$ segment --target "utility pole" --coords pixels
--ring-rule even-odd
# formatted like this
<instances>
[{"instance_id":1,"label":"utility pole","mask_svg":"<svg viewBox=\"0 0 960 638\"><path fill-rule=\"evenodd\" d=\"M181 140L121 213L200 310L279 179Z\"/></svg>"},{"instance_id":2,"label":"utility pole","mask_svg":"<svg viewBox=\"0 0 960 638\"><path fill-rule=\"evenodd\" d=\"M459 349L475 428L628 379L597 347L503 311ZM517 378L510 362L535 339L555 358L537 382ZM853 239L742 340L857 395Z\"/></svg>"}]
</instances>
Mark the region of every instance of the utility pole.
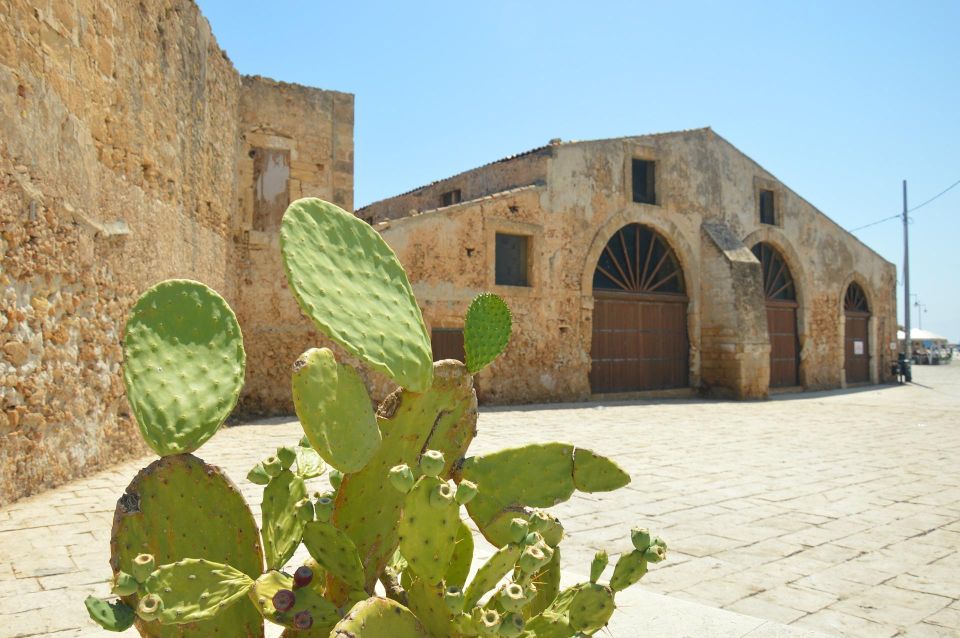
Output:
<instances>
[{"instance_id":1,"label":"utility pole","mask_svg":"<svg viewBox=\"0 0 960 638\"><path fill-rule=\"evenodd\" d=\"M912 382L912 376L911 368L912 356L911 323L910 293L909 260L908 219L907 190L907 181L903 180L902 186L903 190L903 219L904 241L904 285L905 291L904 295L905 321L905 335L904 346L905 364L904 377L907 382Z\"/></svg>"}]
</instances>

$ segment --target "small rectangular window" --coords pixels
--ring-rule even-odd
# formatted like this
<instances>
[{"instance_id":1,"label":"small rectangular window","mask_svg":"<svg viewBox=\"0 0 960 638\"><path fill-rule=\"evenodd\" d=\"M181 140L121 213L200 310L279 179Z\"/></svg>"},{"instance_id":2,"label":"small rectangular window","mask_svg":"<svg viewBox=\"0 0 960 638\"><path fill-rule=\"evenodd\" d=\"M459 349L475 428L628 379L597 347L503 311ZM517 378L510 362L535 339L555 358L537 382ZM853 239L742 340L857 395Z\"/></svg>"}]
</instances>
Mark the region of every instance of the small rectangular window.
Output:
<instances>
[{"instance_id":1,"label":"small rectangular window","mask_svg":"<svg viewBox=\"0 0 960 638\"><path fill-rule=\"evenodd\" d=\"M433 360L438 361L448 359L454 359L465 363L464 333L462 329L452 328L434 328L431 332L431 337Z\"/></svg>"},{"instance_id":2,"label":"small rectangular window","mask_svg":"<svg viewBox=\"0 0 960 638\"><path fill-rule=\"evenodd\" d=\"M529 237L520 235L514 235L497 233L495 249L495 283L499 285L520 286L528 286L528 265Z\"/></svg>"},{"instance_id":3,"label":"small rectangular window","mask_svg":"<svg viewBox=\"0 0 960 638\"><path fill-rule=\"evenodd\" d=\"M632 159L632 177L633 201L639 203L656 204L655 179L655 162L648 160Z\"/></svg>"},{"instance_id":4,"label":"small rectangular window","mask_svg":"<svg viewBox=\"0 0 960 638\"><path fill-rule=\"evenodd\" d=\"M456 189L442 193L441 198L441 206L448 206L462 202L461 201L461 189Z\"/></svg>"},{"instance_id":5,"label":"small rectangular window","mask_svg":"<svg viewBox=\"0 0 960 638\"><path fill-rule=\"evenodd\" d=\"M763 224L776 225L775 199L775 195L773 191L760 189L759 194L759 210L760 222Z\"/></svg>"}]
</instances>

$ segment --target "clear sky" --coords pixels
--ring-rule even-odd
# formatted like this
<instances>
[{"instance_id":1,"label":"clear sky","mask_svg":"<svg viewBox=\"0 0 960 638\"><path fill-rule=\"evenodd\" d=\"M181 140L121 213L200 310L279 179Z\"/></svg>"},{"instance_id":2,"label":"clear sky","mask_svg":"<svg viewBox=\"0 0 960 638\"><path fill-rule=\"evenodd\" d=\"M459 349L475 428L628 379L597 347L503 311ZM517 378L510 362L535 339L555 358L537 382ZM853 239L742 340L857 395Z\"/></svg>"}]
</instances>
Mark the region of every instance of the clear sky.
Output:
<instances>
[{"instance_id":1,"label":"clear sky","mask_svg":"<svg viewBox=\"0 0 960 638\"><path fill-rule=\"evenodd\" d=\"M919 204L960 179L960 0L938 1L655 2L488 0L481 2L322 2L315 0L197 0L219 42L241 72L356 94L355 202L357 207L558 138L586 140L710 126L848 230L901 211L901 180L908 179L910 206ZM960 341L960 190L959 186L915 213L911 228L911 289L926 307L921 326ZM894 219L855 233L902 271L902 225ZM903 321L902 282L899 320Z\"/></svg>"}]
</instances>

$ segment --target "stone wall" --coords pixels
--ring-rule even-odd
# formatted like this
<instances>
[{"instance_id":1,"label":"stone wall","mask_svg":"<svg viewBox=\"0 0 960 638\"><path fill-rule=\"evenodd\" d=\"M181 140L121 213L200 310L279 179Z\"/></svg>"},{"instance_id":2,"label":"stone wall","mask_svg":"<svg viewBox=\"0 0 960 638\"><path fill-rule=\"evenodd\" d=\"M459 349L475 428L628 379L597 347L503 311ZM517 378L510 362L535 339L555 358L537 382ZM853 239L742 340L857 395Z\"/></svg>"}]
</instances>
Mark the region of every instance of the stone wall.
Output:
<instances>
[{"instance_id":1,"label":"stone wall","mask_svg":"<svg viewBox=\"0 0 960 638\"><path fill-rule=\"evenodd\" d=\"M527 175L532 185L382 223L377 226L408 269L428 323L433 327L460 328L470 297L487 289L503 296L515 313L515 337L504 357L480 376L480 398L497 402L588 399L593 310L593 271L606 242L624 225L637 222L653 228L670 244L681 264L688 298L689 386L712 395L751 398L767 396L770 374L769 347L760 266L749 250L759 240L778 246L791 268L799 293L800 382L806 390L844 386L843 294L853 280L866 289L873 314L870 331L871 377L874 382L887 381L895 323L895 268L842 229L710 129L667 134L554 145L541 152L540 174ZM531 237L530 287L497 286L494 279L494 238L497 230ZM631 158L656 161L658 203L654 206L631 201ZM775 227L759 223L756 195L760 187L775 190L780 220ZM433 201L448 185L446 179L418 191L421 201ZM400 205L390 199L359 211L397 211L407 206L407 195ZM464 174L479 182L484 167ZM501 174L509 169L496 163Z\"/></svg>"},{"instance_id":2,"label":"stone wall","mask_svg":"<svg viewBox=\"0 0 960 638\"><path fill-rule=\"evenodd\" d=\"M0 15L0 280L3 297L0 320L0 505L145 450L128 410L120 374L123 321L140 292L159 280L176 276L202 280L222 294L257 332L282 317L259 318L257 304L245 304L239 272L249 273L248 211L240 205L250 190L249 176L238 182L237 169L244 136L283 131L282 107L307 102L298 113L313 118L288 131L312 148L307 159L324 167L295 165L291 192L324 193L352 206L352 97L299 87L277 86L263 79L242 80L212 36L209 26L191 0L70 0L7 0ZM269 346L257 343L247 361L252 370L271 360ZM275 282L279 273L273 264L253 278ZM255 104L262 103L268 111L257 117ZM320 112L339 113L324 119Z\"/></svg>"}]
</instances>

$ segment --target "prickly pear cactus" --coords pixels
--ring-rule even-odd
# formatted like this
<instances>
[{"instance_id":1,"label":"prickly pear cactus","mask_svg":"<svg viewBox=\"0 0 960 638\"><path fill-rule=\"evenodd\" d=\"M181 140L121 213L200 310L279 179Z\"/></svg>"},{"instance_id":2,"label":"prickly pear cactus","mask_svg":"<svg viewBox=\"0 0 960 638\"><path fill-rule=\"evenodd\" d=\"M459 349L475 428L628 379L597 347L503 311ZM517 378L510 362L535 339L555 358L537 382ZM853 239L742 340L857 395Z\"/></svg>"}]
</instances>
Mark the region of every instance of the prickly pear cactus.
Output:
<instances>
[{"instance_id":1,"label":"prickly pear cactus","mask_svg":"<svg viewBox=\"0 0 960 638\"><path fill-rule=\"evenodd\" d=\"M245 357L240 329L233 311L217 293L200 283L186 280L170 280L158 284L142 295L135 305L127 323L123 342L125 383L129 402L144 439L161 456L194 451L213 435L234 408L244 379Z\"/></svg>"},{"instance_id":2,"label":"prickly pear cactus","mask_svg":"<svg viewBox=\"0 0 960 638\"><path fill-rule=\"evenodd\" d=\"M576 491L603 492L624 486L631 480L614 462L589 450L562 443L536 444L469 458L466 451L476 434L477 405L472 376L502 353L510 337L511 315L505 303L493 294L476 297L465 317L466 364L449 360L432 364L426 330L406 275L392 252L370 226L329 203L308 199L291 204L280 228L283 257L290 286L302 308L321 330L369 365L403 384L374 411L360 374L326 349L311 348L294 363L292 383L295 406L306 436L297 445L283 446L255 465L246 478L263 488L261 531L234 485L220 471L188 453L210 438L235 404L243 374L243 348L235 316L223 300L200 283L168 281L148 291L134 307L124 342L127 392L144 436L161 457L140 472L118 502L111 541L112 590L120 602L90 598L85 602L92 620L109 631L123 631L133 623L142 636L263 638L263 620L283 626L282 638L569 638L595 635L605 627L615 609L615 594L633 584L666 555L666 544L642 527L630 532L634 550L619 555L608 584L600 582L610 558L599 551L590 566L590 581L560 591L562 523L546 509L567 499ZM463 506L495 551L470 579L475 539L461 517ZM331 491L309 493L307 481L325 472L329 462ZM302 543L312 558L296 568L286 566ZM388 598L377 596L378 580Z\"/></svg>"},{"instance_id":3,"label":"prickly pear cactus","mask_svg":"<svg viewBox=\"0 0 960 638\"><path fill-rule=\"evenodd\" d=\"M305 198L293 202L286 211L281 224L280 240L284 266L290 287L302 310L322 332L373 368L384 373L406 388L420 393L429 387L432 373L432 354L429 337L406 274L392 250L373 228L335 205L315 198Z\"/></svg>"}]
</instances>

